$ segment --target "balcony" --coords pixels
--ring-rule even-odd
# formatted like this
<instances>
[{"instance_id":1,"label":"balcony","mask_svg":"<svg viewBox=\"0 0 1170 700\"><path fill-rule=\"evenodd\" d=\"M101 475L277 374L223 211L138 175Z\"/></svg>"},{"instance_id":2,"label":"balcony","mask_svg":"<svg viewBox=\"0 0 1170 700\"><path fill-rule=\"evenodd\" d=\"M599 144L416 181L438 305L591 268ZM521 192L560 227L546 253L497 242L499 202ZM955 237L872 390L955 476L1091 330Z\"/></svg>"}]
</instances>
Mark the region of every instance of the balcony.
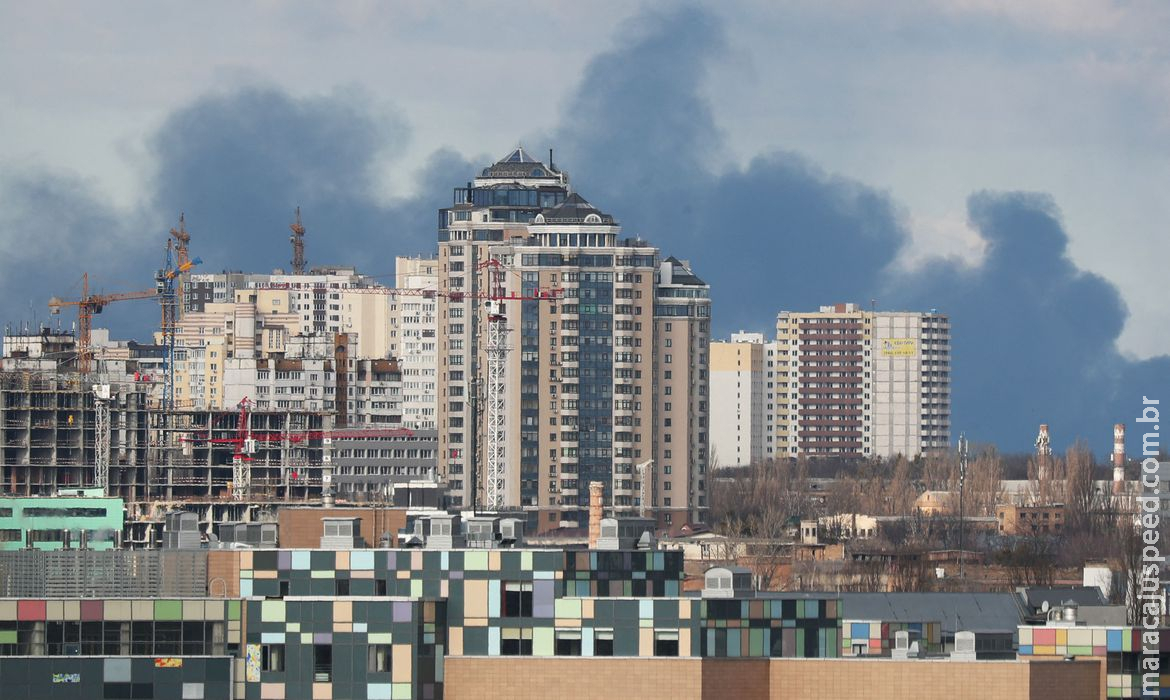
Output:
<instances>
[{"instance_id":1,"label":"balcony","mask_svg":"<svg viewBox=\"0 0 1170 700\"><path fill-rule=\"evenodd\" d=\"M798 337L802 341L816 341L820 340L827 341L841 341L860 342L862 337L861 333L817 333L813 332L807 333L801 332Z\"/></svg>"}]
</instances>

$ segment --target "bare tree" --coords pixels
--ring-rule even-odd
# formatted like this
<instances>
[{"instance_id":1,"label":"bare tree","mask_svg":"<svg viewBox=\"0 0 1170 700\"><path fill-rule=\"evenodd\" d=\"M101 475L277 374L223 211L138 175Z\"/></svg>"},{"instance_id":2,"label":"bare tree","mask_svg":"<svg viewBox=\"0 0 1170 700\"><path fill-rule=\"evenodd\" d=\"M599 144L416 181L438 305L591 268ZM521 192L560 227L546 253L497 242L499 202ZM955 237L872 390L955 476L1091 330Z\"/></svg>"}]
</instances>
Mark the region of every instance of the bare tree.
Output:
<instances>
[{"instance_id":1,"label":"bare tree","mask_svg":"<svg viewBox=\"0 0 1170 700\"><path fill-rule=\"evenodd\" d=\"M1143 548L1142 530L1129 517L1122 517L1117 538L1120 545L1112 560L1117 572L1116 584L1113 588L1112 603L1126 606L1127 624L1138 625L1141 619L1143 566Z\"/></svg>"},{"instance_id":2,"label":"bare tree","mask_svg":"<svg viewBox=\"0 0 1170 700\"><path fill-rule=\"evenodd\" d=\"M999 551L995 560L1007 570L1012 586L1044 586L1051 585L1055 575L1055 559L1053 539L1045 537L1031 537L1018 540L1014 545Z\"/></svg>"},{"instance_id":3,"label":"bare tree","mask_svg":"<svg viewBox=\"0 0 1170 700\"><path fill-rule=\"evenodd\" d=\"M1028 476L1029 484L1027 497L1032 505L1051 505L1063 503L1065 494L1063 480L1064 463L1058 455L1044 455L1028 459Z\"/></svg>"},{"instance_id":4,"label":"bare tree","mask_svg":"<svg viewBox=\"0 0 1170 700\"><path fill-rule=\"evenodd\" d=\"M969 516L993 516L997 505L1002 502L1004 496L1002 459L993 445L980 448L974 461L969 464L964 487L965 512Z\"/></svg>"},{"instance_id":5,"label":"bare tree","mask_svg":"<svg viewBox=\"0 0 1170 700\"><path fill-rule=\"evenodd\" d=\"M1066 529L1075 531L1094 532L1099 526L1096 515L1105 505L1096 491L1094 480L1094 457L1083 440L1079 440L1066 451L1064 463L1065 472L1064 489L1065 517Z\"/></svg>"},{"instance_id":6,"label":"bare tree","mask_svg":"<svg viewBox=\"0 0 1170 700\"><path fill-rule=\"evenodd\" d=\"M953 452L941 452L926 456L923 461L922 483L925 490L936 490L947 491L957 488L959 467L957 454Z\"/></svg>"}]
</instances>

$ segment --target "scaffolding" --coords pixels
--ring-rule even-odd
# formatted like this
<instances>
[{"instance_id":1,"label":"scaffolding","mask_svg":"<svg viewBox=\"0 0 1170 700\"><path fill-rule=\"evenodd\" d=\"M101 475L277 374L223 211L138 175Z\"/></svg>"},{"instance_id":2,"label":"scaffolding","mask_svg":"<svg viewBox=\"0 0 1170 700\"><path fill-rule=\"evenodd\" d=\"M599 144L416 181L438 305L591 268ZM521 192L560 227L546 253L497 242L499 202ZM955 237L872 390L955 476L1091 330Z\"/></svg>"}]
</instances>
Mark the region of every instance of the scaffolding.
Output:
<instances>
[{"instance_id":1,"label":"scaffolding","mask_svg":"<svg viewBox=\"0 0 1170 700\"><path fill-rule=\"evenodd\" d=\"M146 479L146 467L149 442L147 392L141 387L130 384L111 388L110 397L101 408L92 386L83 384L77 374L43 374L31 372L0 372L0 465L4 490L15 495L54 495L63 489L103 487L108 494L130 500L140 493ZM99 462L106 463L104 483L100 485ZM97 439L108 434L109 440Z\"/></svg>"},{"instance_id":2,"label":"scaffolding","mask_svg":"<svg viewBox=\"0 0 1170 700\"><path fill-rule=\"evenodd\" d=\"M243 412L225 409L186 409L154 414L155 453L152 457L151 493L154 498L166 501L201 501L230 500L237 477L237 455L244 452L240 434L250 435L247 456L247 503L316 501L321 498L324 472L331 447L321 435L332 429L332 415L320 412L265 410ZM241 416L248 422L241 434Z\"/></svg>"}]
</instances>

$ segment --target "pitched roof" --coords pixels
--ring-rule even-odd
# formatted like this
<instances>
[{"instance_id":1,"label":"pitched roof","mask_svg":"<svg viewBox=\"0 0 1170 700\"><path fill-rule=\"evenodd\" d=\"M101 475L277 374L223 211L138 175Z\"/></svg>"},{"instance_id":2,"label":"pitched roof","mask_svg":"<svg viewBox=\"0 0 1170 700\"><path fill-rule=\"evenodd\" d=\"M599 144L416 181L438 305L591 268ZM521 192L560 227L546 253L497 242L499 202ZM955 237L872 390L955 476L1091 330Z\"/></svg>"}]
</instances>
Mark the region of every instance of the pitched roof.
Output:
<instances>
[{"instance_id":1,"label":"pitched roof","mask_svg":"<svg viewBox=\"0 0 1170 700\"><path fill-rule=\"evenodd\" d=\"M603 224L614 224L613 217L600 211L576 192L570 194L563 202L554 207L546 209L541 212L547 222L559 222L563 223L574 222L583 222L588 215L597 215Z\"/></svg>"},{"instance_id":2,"label":"pitched roof","mask_svg":"<svg viewBox=\"0 0 1170 700\"><path fill-rule=\"evenodd\" d=\"M991 632L1015 632L1024 619L1016 594L1010 593L934 592L911 593L840 593L844 608L843 618L853 620L905 621L910 622L939 621L945 633L960 631Z\"/></svg>"},{"instance_id":3,"label":"pitched roof","mask_svg":"<svg viewBox=\"0 0 1170 700\"><path fill-rule=\"evenodd\" d=\"M534 158L525 151L522 146L518 146L513 151L490 166L482 169L481 177L507 177L516 178L539 177L554 177L554 173L538 159Z\"/></svg>"},{"instance_id":4,"label":"pitched roof","mask_svg":"<svg viewBox=\"0 0 1170 700\"><path fill-rule=\"evenodd\" d=\"M508 163L540 163L541 161L532 157L526 153L520 144L515 149L506 156L498 161L497 164Z\"/></svg>"},{"instance_id":5,"label":"pitched roof","mask_svg":"<svg viewBox=\"0 0 1170 700\"><path fill-rule=\"evenodd\" d=\"M1101 594L1100 589L1094 586L1081 586L1049 587L1030 587L1023 589L1022 593L1029 607L1039 610L1044 602L1048 602L1052 608L1071 600L1079 606L1103 606L1106 602Z\"/></svg>"},{"instance_id":6,"label":"pitched roof","mask_svg":"<svg viewBox=\"0 0 1170 700\"><path fill-rule=\"evenodd\" d=\"M670 256L663 261L670 263L674 266L671 279L672 284L695 286L705 286L705 282L691 271L685 264L674 256Z\"/></svg>"}]
</instances>

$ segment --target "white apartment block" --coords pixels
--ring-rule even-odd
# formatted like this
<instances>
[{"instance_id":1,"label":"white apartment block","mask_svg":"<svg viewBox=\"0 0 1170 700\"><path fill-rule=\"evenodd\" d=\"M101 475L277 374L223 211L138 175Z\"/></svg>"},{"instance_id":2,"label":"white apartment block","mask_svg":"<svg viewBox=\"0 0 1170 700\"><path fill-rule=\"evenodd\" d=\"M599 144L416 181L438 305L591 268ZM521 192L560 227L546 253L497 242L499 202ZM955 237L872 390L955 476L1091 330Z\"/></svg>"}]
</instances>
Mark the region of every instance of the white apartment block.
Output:
<instances>
[{"instance_id":1,"label":"white apartment block","mask_svg":"<svg viewBox=\"0 0 1170 700\"><path fill-rule=\"evenodd\" d=\"M855 304L836 304L812 313L782 311L777 317L776 354L775 429L777 455L871 457L912 456L948 448L950 433L950 329L948 317L936 312L906 312L864 311Z\"/></svg>"},{"instance_id":2,"label":"white apartment block","mask_svg":"<svg viewBox=\"0 0 1170 700\"><path fill-rule=\"evenodd\" d=\"M398 361L402 376L402 412L404 424L413 428L433 430L436 426L437 394L437 296L404 294L396 297L392 308L391 353ZM396 285L398 289L418 292L438 289L438 260L433 258L396 257Z\"/></svg>"},{"instance_id":3,"label":"white apartment block","mask_svg":"<svg viewBox=\"0 0 1170 700\"><path fill-rule=\"evenodd\" d=\"M778 315L776 341L765 341L762 334L744 333L733 335L730 342L712 342L712 445L720 466L736 466L763 460L803 456L890 457L899 454L911 457L948 447L950 434L950 360L949 319L940 313L864 311L855 304L836 304L810 313L782 312Z\"/></svg>"},{"instance_id":4,"label":"white apartment block","mask_svg":"<svg viewBox=\"0 0 1170 700\"><path fill-rule=\"evenodd\" d=\"M349 267L315 268L304 275L285 274L280 271L268 274L226 272L215 274L193 274L184 290L184 303L187 313L204 311L209 304L229 303L248 300L239 298L238 292L245 289L259 293L271 290L288 291L283 310L291 315L290 334L331 336L340 333L355 333L358 340L353 357L384 359L391 357L391 332L393 317L394 296L385 292L386 285Z\"/></svg>"},{"instance_id":5,"label":"white apartment block","mask_svg":"<svg viewBox=\"0 0 1170 700\"><path fill-rule=\"evenodd\" d=\"M765 408L765 386L765 369L765 352L776 348L774 343L766 343L763 334L741 332L732 335L730 341L712 341L710 353L711 389L711 437L712 463L722 467L739 466L758 462L772 455L766 448L770 424Z\"/></svg>"}]
</instances>

